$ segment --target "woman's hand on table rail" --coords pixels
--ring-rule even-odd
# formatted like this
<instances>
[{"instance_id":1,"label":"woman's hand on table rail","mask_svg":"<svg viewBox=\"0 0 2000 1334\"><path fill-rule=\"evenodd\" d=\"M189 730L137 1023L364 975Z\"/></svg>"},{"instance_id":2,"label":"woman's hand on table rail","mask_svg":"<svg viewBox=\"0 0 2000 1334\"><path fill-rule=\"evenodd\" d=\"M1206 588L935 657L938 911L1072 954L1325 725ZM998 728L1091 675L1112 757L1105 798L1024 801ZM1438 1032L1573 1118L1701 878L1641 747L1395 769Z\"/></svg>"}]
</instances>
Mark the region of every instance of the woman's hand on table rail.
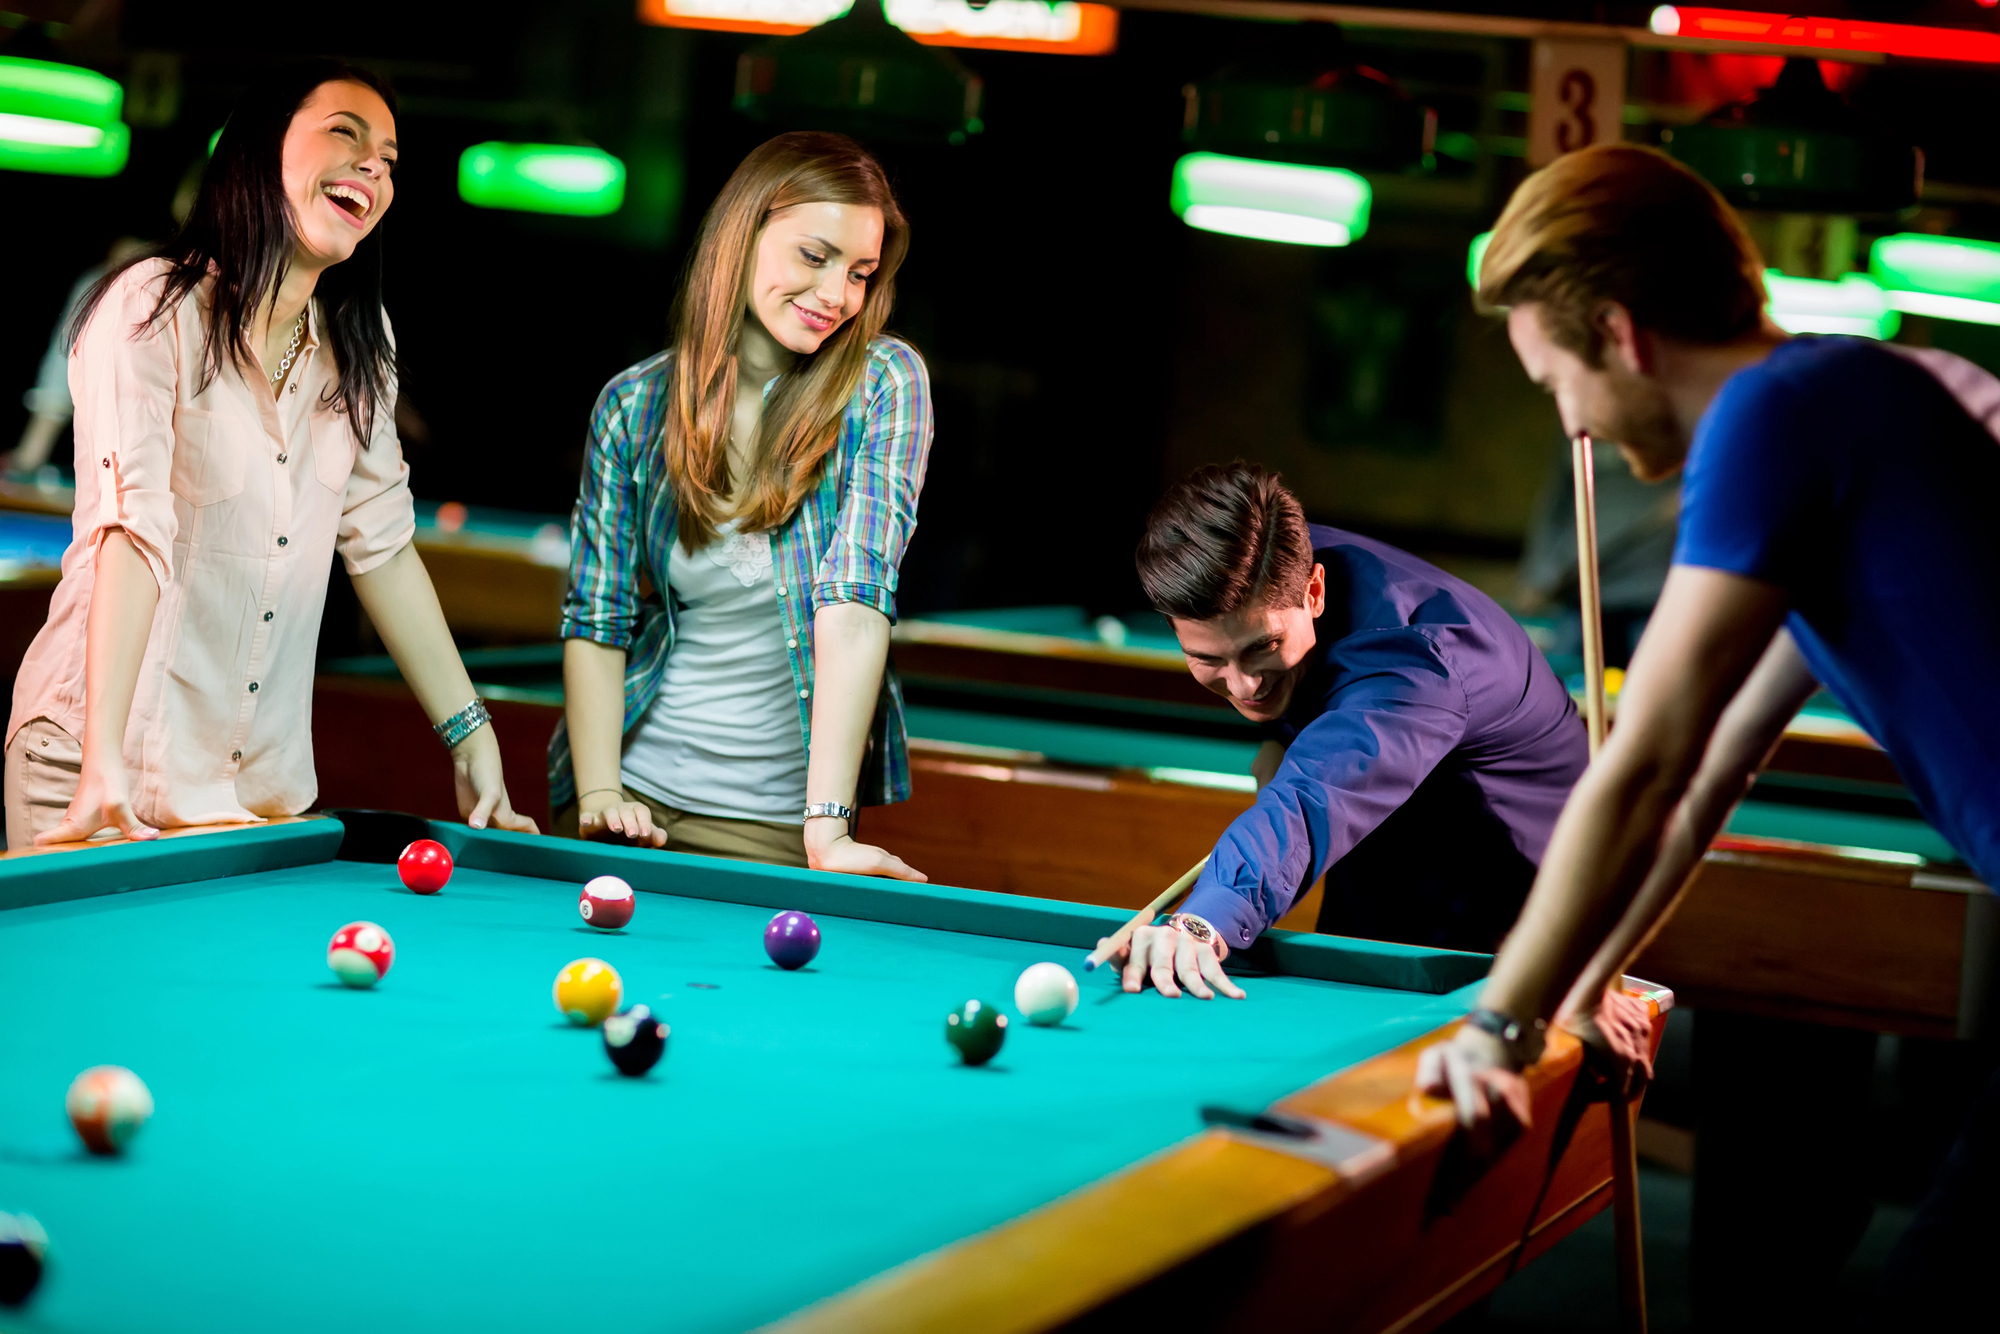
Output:
<instances>
[{"instance_id":1,"label":"woman's hand on table rail","mask_svg":"<svg viewBox=\"0 0 2000 1334\"><path fill-rule=\"evenodd\" d=\"M1479 1157L1489 1157L1514 1140L1531 1121L1531 1104L1526 1080L1509 1062L1507 1050L1497 1038L1468 1024L1461 1026L1451 1038L1424 1049L1419 1058L1416 1081L1419 1092L1452 1099L1458 1120Z\"/></svg>"},{"instance_id":2,"label":"woman's hand on table rail","mask_svg":"<svg viewBox=\"0 0 2000 1334\"><path fill-rule=\"evenodd\" d=\"M580 800L578 817L579 835L588 840L629 843L658 849L666 847L667 832L654 824L650 808L643 802L626 799L620 791L607 789L591 793Z\"/></svg>"},{"instance_id":3,"label":"woman's hand on table rail","mask_svg":"<svg viewBox=\"0 0 2000 1334\"><path fill-rule=\"evenodd\" d=\"M106 828L114 828L124 837L136 840L151 840L159 837L159 831L147 825L138 818L131 804L129 778L120 759L94 763L87 757L82 765L78 787L61 822L33 839L36 846L85 841Z\"/></svg>"},{"instance_id":4,"label":"woman's hand on table rail","mask_svg":"<svg viewBox=\"0 0 2000 1334\"><path fill-rule=\"evenodd\" d=\"M452 752L455 794L461 815L473 829L490 827L529 834L539 833L535 820L512 810L505 785L501 753L490 723L466 737Z\"/></svg>"}]
</instances>

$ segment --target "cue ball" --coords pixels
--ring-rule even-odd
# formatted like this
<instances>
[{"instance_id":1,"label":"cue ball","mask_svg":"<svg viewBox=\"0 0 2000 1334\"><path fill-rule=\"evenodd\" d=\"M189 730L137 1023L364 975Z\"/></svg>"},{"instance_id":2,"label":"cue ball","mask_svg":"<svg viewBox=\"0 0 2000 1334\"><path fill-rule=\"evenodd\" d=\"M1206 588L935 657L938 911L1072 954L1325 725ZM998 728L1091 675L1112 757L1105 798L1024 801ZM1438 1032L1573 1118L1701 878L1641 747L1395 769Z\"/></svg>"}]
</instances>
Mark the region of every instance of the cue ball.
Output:
<instances>
[{"instance_id":1,"label":"cue ball","mask_svg":"<svg viewBox=\"0 0 2000 1334\"><path fill-rule=\"evenodd\" d=\"M0 1212L0 1306L19 1307L30 1297L41 1279L48 1242L47 1233L32 1215Z\"/></svg>"},{"instance_id":2,"label":"cue ball","mask_svg":"<svg viewBox=\"0 0 2000 1334\"><path fill-rule=\"evenodd\" d=\"M327 963L343 983L354 988L371 988L389 971L394 957L393 942L385 930L372 922L360 921L343 926L333 937L328 948Z\"/></svg>"},{"instance_id":3,"label":"cue ball","mask_svg":"<svg viewBox=\"0 0 2000 1334\"><path fill-rule=\"evenodd\" d=\"M606 1018L602 1026L603 1042L607 1056L621 1074L632 1077L643 1076L664 1056L670 1032L669 1026L651 1013L649 1007L641 1004Z\"/></svg>"},{"instance_id":4,"label":"cue ball","mask_svg":"<svg viewBox=\"0 0 2000 1334\"><path fill-rule=\"evenodd\" d=\"M1029 1023L1040 1026L1053 1026L1061 1023L1075 1011L1079 1000L1078 984L1072 974L1060 964L1041 961L1024 970L1015 984L1014 997L1017 1008Z\"/></svg>"},{"instance_id":5,"label":"cue ball","mask_svg":"<svg viewBox=\"0 0 2000 1334\"><path fill-rule=\"evenodd\" d=\"M820 948L821 934L816 922L807 914L788 910L780 912L771 919L764 934L764 944L768 955L779 967L788 970L796 970L815 958Z\"/></svg>"},{"instance_id":6,"label":"cue ball","mask_svg":"<svg viewBox=\"0 0 2000 1334\"><path fill-rule=\"evenodd\" d=\"M66 1111L77 1133L91 1154L108 1155L119 1153L154 1112L153 1099L143 1082L129 1069L111 1065L93 1067L76 1077L66 1094Z\"/></svg>"},{"instance_id":7,"label":"cue ball","mask_svg":"<svg viewBox=\"0 0 2000 1334\"><path fill-rule=\"evenodd\" d=\"M596 1026L615 1013L622 999L622 980L616 970L604 960L587 957L570 962L559 972L553 990L556 1007L575 1025L588 1027Z\"/></svg>"},{"instance_id":8,"label":"cue ball","mask_svg":"<svg viewBox=\"0 0 2000 1334\"><path fill-rule=\"evenodd\" d=\"M584 921L594 927L609 930L621 928L631 920L635 907L635 895L629 884L617 876L601 875L590 880L583 888L579 898L578 910Z\"/></svg>"},{"instance_id":9,"label":"cue ball","mask_svg":"<svg viewBox=\"0 0 2000 1334\"><path fill-rule=\"evenodd\" d=\"M401 853L397 862L399 875L404 885L419 895L435 894L444 887L453 872L454 864L449 852L441 843L424 838L411 843Z\"/></svg>"},{"instance_id":10,"label":"cue ball","mask_svg":"<svg viewBox=\"0 0 2000 1334\"><path fill-rule=\"evenodd\" d=\"M997 1054L1003 1043L1008 1022L1004 1013L989 1003L975 999L965 1002L946 1017L945 1032L947 1041L955 1048L964 1064L971 1066L983 1065Z\"/></svg>"}]
</instances>

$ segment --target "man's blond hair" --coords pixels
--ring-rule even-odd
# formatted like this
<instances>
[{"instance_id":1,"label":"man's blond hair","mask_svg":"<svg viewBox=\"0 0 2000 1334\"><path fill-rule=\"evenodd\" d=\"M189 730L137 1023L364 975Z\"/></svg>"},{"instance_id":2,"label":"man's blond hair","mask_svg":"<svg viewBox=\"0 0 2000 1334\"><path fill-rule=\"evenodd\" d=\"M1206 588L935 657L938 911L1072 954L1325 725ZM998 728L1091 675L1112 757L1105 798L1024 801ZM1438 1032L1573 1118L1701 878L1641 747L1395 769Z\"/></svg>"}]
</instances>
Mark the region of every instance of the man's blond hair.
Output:
<instances>
[{"instance_id":1,"label":"man's blond hair","mask_svg":"<svg viewBox=\"0 0 2000 1334\"><path fill-rule=\"evenodd\" d=\"M1602 343L1596 316L1607 302L1624 306L1639 327L1697 344L1726 344L1756 331L1766 299L1761 255L1739 218L1715 190L1693 172L1656 150L1635 145L1605 144L1570 153L1531 175L1518 187L1499 219L1480 263L1476 297L1484 306L1501 308L1536 302L1545 333L1594 365L1601 365Z\"/></svg>"}]
</instances>

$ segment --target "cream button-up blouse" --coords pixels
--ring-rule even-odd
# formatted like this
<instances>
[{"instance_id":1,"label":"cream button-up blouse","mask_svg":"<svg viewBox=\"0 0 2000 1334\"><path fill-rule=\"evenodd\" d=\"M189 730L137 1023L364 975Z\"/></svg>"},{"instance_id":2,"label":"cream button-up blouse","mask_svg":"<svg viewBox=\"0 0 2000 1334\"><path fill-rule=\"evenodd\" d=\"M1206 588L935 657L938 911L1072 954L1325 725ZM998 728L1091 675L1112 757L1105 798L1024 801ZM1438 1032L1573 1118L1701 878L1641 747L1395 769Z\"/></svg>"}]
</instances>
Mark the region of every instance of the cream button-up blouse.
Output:
<instances>
[{"instance_id":1,"label":"cream button-up blouse","mask_svg":"<svg viewBox=\"0 0 2000 1334\"><path fill-rule=\"evenodd\" d=\"M21 662L6 737L41 716L82 737L86 632L98 544L107 529L122 527L161 585L123 746L137 816L158 828L295 814L311 806L317 792L309 724L318 632L334 550L355 575L378 567L413 539L415 523L407 473L393 425L393 391L377 408L371 439L361 442L336 396L338 377L330 346L322 348L314 309L291 377L277 399L252 363L250 378L228 361L201 387L209 286L205 284L154 327L145 327L168 267L157 259L131 267L109 288L69 356L78 481L72 534L47 622Z\"/></svg>"}]
</instances>

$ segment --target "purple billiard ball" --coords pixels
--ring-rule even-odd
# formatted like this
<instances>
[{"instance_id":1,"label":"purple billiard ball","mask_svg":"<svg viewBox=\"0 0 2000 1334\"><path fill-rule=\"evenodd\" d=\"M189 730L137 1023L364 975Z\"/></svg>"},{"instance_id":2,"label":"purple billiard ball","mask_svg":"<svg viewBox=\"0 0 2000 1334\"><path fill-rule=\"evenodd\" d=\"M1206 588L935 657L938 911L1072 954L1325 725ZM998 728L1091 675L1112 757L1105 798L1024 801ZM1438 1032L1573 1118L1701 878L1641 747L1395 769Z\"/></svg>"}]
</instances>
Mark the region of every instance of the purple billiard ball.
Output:
<instances>
[{"instance_id":1,"label":"purple billiard ball","mask_svg":"<svg viewBox=\"0 0 2000 1334\"><path fill-rule=\"evenodd\" d=\"M764 944L769 957L780 967L787 970L799 969L815 957L820 947L820 931L813 919L805 913L787 910L780 912L772 918L764 934Z\"/></svg>"}]
</instances>

